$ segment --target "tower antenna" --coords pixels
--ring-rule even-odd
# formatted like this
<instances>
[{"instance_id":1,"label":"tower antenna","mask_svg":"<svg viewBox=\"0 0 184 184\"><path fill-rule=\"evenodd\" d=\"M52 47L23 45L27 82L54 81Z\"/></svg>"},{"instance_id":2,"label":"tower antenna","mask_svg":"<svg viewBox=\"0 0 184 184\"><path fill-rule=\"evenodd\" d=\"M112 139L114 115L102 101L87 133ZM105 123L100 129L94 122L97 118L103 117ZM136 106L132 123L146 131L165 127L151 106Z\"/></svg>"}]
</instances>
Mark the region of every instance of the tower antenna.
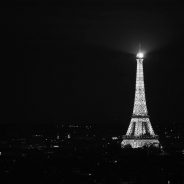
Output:
<instances>
[{"instance_id":1,"label":"tower antenna","mask_svg":"<svg viewBox=\"0 0 184 184\"><path fill-rule=\"evenodd\" d=\"M144 55L142 51L141 50L141 43L139 43L139 47L138 52L136 56L138 59L143 59Z\"/></svg>"},{"instance_id":2,"label":"tower antenna","mask_svg":"<svg viewBox=\"0 0 184 184\"><path fill-rule=\"evenodd\" d=\"M139 44L139 52L141 52L141 41Z\"/></svg>"},{"instance_id":3,"label":"tower antenna","mask_svg":"<svg viewBox=\"0 0 184 184\"><path fill-rule=\"evenodd\" d=\"M139 42L139 48L138 52L140 53L142 49L141 48L141 42Z\"/></svg>"}]
</instances>

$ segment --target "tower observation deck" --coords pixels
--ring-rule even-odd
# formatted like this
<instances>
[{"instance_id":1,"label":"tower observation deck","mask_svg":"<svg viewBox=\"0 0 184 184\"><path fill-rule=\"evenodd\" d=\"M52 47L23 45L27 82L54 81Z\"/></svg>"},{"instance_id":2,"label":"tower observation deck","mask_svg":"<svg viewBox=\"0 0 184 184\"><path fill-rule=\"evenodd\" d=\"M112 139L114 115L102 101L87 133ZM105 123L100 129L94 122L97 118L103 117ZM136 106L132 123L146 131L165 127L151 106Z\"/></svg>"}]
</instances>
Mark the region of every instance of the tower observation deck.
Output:
<instances>
[{"instance_id":1,"label":"tower observation deck","mask_svg":"<svg viewBox=\"0 0 184 184\"><path fill-rule=\"evenodd\" d=\"M144 82L143 65L144 55L139 48L139 52L138 52L136 57L137 62L136 81L135 97L134 102L133 113L131 119L126 135L123 136L123 141L122 139L121 146L122 148L126 146L127 145L131 145L132 148L137 148L141 147L146 146L148 147L152 145L158 148L159 144L158 136L156 135L155 134L150 121L148 114L146 103L145 93Z\"/></svg>"}]
</instances>

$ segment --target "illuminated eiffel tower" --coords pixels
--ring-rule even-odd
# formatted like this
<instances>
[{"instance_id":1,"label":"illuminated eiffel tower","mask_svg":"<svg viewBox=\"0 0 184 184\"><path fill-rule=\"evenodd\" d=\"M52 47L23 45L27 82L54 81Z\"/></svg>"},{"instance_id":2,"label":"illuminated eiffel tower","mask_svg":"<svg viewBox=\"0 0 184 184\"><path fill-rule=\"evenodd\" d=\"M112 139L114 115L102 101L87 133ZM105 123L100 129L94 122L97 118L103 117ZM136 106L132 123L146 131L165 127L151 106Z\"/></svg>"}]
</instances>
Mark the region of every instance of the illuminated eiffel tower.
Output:
<instances>
[{"instance_id":1,"label":"illuminated eiffel tower","mask_svg":"<svg viewBox=\"0 0 184 184\"><path fill-rule=\"evenodd\" d=\"M149 118L146 104L145 91L144 84L143 63L143 58L144 56L139 46L139 51L137 54L137 66L136 81L136 85L135 96L133 112L132 116L126 135L123 136L123 141L121 142L121 146L122 148L126 146L127 145L131 145L132 148L137 148L145 146L149 147L151 145L158 147L159 147L159 142L157 134L156 136L153 129Z\"/></svg>"}]
</instances>

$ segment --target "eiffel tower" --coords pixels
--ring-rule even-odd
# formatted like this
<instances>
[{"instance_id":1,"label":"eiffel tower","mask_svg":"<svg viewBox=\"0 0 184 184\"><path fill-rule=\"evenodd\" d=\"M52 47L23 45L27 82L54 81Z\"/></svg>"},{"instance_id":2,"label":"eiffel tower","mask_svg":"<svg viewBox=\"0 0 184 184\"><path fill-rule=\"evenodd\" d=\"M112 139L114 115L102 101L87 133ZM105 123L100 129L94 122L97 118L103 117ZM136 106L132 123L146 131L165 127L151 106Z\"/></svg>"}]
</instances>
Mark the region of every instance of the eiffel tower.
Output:
<instances>
[{"instance_id":1,"label":"eiffel tower","mask_svg":"<svg viewBox=\"0 0 184 184\"><path fill-rule=\"evenodd\" d=\"M137 62L136 83L135 97L134 104L133 113L131 119L126 135L123 136L123 139L121 143L121 147L123 148L127 145L129 145L133 148L137 148L141 147L146 146L148 147L152 145L156 147L159 147L159 142L158 137L154 132L153 128L152 128L148 113L146 104L145 91L144 84L143 63L144 54L141 51L140 45L139 47L139 51L137 54L136 58Z\"/></svg>"}]
</instances>

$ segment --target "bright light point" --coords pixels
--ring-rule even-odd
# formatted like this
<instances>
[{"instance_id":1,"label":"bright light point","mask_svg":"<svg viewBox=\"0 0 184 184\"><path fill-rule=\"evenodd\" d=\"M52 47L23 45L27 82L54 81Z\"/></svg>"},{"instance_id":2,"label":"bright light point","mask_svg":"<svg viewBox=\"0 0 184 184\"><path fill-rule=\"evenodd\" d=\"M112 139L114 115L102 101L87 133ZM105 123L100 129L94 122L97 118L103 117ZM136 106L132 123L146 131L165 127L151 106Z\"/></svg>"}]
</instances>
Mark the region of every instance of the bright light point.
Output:
<instances>
[{"instance_id":1,"label":"bright light point","mask_svg":"<svg viewBox=\"0 0 184 184\"><path fill-rule=\"evenodd\" d=\"M137 58L143 58L144 56L145 55L141 52L138 52L137 54Z\"/></svg>"}]
</instances>

